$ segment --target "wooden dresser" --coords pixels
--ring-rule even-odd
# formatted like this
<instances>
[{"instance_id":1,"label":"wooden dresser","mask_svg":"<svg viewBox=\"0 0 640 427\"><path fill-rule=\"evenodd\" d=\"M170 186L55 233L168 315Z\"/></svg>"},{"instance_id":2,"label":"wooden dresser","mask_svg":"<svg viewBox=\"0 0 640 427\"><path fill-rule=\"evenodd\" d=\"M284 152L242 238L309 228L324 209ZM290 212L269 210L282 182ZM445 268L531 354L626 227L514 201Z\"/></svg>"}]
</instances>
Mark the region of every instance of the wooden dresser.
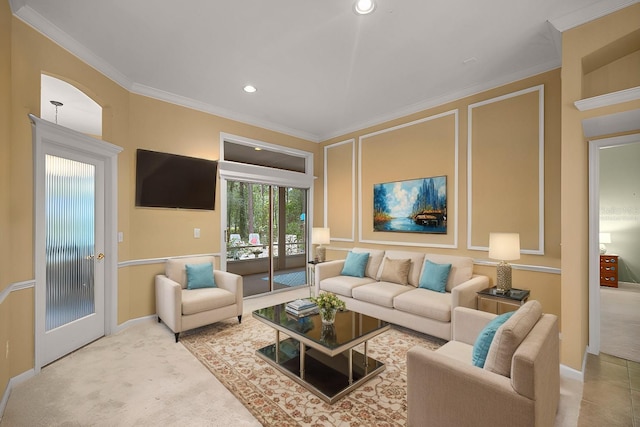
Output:
<instances>
[{"instance_id":1,"label":"wooden dresser","mask_svg":"<svg viewBox=\"0 0 640 427\"><path fill-rule=\"evenodd\" d=\"M600 286L618 287L618 278L619 256L605 254L600 256Z\"/></svg>"}]
</instances>

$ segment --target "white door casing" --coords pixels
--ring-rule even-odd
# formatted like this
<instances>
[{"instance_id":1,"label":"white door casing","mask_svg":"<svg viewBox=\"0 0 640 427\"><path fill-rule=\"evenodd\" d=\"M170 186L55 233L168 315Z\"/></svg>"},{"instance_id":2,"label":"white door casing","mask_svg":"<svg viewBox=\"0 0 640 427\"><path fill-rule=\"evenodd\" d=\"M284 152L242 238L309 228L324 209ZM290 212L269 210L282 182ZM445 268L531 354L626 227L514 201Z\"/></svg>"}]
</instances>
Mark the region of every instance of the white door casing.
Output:
<instances>
[{"instance_id":1,"label":"white door casing","mask_svg":"<svg viewBox=\"0 0 640 427\"><path fill-rule=\"evenodd\" d=\"M29 115L33 129L34 169L35 239L35 361L34 368L37 373L43 366L101 336L110 334L115 330L117 319L117 156L122 149L112 144L92 138L80 133ZM96 194L96 232L95 253L105 253L104 259L95 262L96 287L95 314L55 329L47 333L45 324L46 304L46 272L45 171L45 158L47 154L96 165L96 187L100 189Z\"/></svg>"}]
</instances>

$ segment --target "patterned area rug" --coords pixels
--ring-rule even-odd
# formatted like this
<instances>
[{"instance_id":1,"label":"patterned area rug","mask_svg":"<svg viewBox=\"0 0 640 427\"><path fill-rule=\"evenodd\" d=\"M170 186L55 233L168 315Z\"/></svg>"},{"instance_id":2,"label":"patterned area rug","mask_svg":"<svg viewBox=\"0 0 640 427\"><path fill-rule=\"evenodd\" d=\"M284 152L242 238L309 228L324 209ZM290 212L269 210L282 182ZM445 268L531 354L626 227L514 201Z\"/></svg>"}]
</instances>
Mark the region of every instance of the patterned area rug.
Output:
<instances>
[{"instance_id":1,"label":"patterned area rug","mask_svg":"<svg viewBox=\"0 0 640 427\"><path fill-rule=\"evenodd\" d=\"M386 369L379 375L373 378L332 405L328 404L274 368L256 355L255 350L274 342L275 333L273 329L247 315L241 324L231 319L181 334L180 342L202 362L248 409L264 426L405 426L407 413L406 392L406 352L417 344L434 350L446 341L400 328L393 327L388 331L369 341L368 355L386 364ZM361 344L355 350L364 351Z\"/></svg>"}]
</instances>

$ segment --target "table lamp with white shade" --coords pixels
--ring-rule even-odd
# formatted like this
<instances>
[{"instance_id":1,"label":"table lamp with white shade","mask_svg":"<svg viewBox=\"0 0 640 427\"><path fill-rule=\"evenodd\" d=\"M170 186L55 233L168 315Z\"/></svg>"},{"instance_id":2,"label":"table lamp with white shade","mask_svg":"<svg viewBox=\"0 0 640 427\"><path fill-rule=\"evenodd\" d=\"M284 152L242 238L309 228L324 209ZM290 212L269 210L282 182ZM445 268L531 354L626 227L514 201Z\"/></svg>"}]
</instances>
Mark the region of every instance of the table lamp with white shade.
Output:
<instances>
[{"instance_id":1,"label":"table lamp with white shade","mask_svg":"<svg viewBox=\"0 0 640 427\"><path fill-rule=\"evenodd\" d=\"M316 260L323 263L326 259L326 248L321 245L330 244L330 229L322 227L314 227L312 230L312 244L318 245L316 249Z\"/></svg>"},{"instance_id":2,"label":"table lamp with white shade","mask_svg":"<svg viewBox=\"0 0 640 427\"><path fill-rule=\"evenodd\" d=\"M507 261L520 259L520 240L519 233L495 233L491 232L489 239L489 258L500 260L500 262L497 266L497 279L496 286L498 292L505 293L509 291L512 287L512 282L511 265Z\"/></svg>"},{"instance_id":3,"label":"table lamp with white shade","mask_svg":"<svg viewBox=\"0 0 640 427\"><path fill-rule=\"evenodd\" d=\"M601 232L603 233L599 233L599 246L600 254L606 254L607 249L605 244L607 244L611 243L611 234L607 232Z\"/></svg>"}]
</instances>

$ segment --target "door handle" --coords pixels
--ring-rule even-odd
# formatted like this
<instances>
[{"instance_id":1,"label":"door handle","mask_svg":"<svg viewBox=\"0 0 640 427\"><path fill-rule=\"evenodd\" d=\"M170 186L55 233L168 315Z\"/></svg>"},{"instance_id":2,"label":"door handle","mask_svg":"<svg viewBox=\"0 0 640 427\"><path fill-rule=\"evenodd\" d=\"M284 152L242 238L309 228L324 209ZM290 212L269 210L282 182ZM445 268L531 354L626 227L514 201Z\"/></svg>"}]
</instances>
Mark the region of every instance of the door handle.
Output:
<instances>
[{"instance_id":1,"label":"door handle","mask_svg":"<svg viewBox=\"0 0 640 427\"><path fill-rule=\"evenodd\" d=\"M100 260L104 259L105 257L106 256L102 253L100 253L97 255L97 259Z\"/></svg>"}]
</instances>

